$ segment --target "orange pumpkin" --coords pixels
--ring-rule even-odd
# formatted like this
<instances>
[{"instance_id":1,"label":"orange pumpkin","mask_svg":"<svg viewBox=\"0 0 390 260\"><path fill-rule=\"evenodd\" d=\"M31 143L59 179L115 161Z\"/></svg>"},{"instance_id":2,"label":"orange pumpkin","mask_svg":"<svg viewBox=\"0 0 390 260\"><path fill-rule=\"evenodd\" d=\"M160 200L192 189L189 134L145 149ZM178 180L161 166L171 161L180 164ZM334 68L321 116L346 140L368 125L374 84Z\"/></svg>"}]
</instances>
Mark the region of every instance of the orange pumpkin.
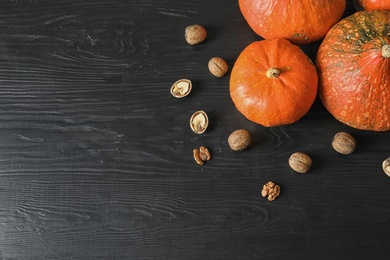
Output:
<instances>
[{"instance_id":1,"label":"orange pumpkin","mask_svg":"<svg viewBox=\"0 0 390 260\"><path fill-rule=\"evenodd\" d=\"M390 34L390 11L364 11L358 12L342 20L330 30L320 46L317 54L316 63L319 71L320 83L319 95L324 105L333 116L340 121L354 128L378 131L385 131L390 130Z\"/></svg>"},{"instance_id":2,"label":"orange pumpkin","mask_svg":"<svg viewBox=\"0 0 390 260\"><path fill-rule=\"evenodd\" d=\"M239 0L239 6L242 14L252 29L259 35L265 39L280 37L285 38L296 44L304 44L313 42L322 39L330 28L340 20L346 8L346 0Z\"/></svg>"},{"instance_id":3,"label":"orange pumpkin","mask_svg":"<svg viewBox=\"0 0 390 260\"><path fill-rule=\"evenodd\" d=\"M364 8L366 10L390 10L390 1L388 0L354 0L358 2L360 6Z\"/></svg>"},{"instance_id":4,"label":"orange pumpkin","mask_svg":"<svg viewBox=\"0 0 390 260\"><path fill-rule=\"evenodd\" d=\"M271 39L253 42L244 49L237 59L232 69L230 79L230 94L233 102L236 107L247 119L267 127L271 127L288 124L295 122L305 115L309 110L317 95L318 79L316 68L307 55L297 46L282 38Z\"/></svg>"}]
</instances>

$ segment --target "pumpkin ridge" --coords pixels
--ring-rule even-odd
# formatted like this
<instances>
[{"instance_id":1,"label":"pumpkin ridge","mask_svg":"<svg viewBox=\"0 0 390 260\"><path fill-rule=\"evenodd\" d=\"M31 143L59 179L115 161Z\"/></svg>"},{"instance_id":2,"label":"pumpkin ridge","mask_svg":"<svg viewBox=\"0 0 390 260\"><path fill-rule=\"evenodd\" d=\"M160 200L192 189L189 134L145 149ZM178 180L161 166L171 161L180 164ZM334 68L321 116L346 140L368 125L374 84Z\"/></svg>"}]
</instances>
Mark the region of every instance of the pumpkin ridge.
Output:
<instances>
[{"instance_id":1,"label":"pumpkin ridge","mask_svg":"<svg viewBox=\"0 0 390 260\"><path fill-rule=\"evenodd\" d=\"M384 43L383 47L372 45L372 47L370 43L371 49L364 51L359 59L359 65L361 68L361 72L363 75L367 75L367 79L370 84L376 84L385 80L384 78L386 74L385 71L389 70L390 45Z\"/></svg>"}]
</instances>

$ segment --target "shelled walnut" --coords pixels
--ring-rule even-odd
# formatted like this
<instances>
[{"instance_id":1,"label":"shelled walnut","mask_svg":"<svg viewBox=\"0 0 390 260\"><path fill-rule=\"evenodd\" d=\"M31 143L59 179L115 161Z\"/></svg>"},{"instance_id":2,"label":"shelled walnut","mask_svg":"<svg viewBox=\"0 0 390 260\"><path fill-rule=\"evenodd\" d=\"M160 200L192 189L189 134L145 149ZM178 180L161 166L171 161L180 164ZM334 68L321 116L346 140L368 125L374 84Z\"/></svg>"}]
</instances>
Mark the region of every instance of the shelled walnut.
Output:
<instances>
[{"instance_id":1,"label":"shelled walnut","mask_svg":"<svg viewBox=\"0 0 390 260\"><path fill-rule=\"evenodd\" d=\"M194 159L198 165L203 165L205 161L207 161L211 159L211 154L208 148L204 147L205 146L200 146L200 147L198 150L197 148L193 149L193 155Z\"/></svg>"},{"instance_id":2,"label":"shelled walnut","mask_svg":"<svg viewBox=\"0 0 390 260\"><path fill-rule=\"evenodd\" d=\"M281 191L280 185L273 183L275 182L269 181L263 187L261 194L264 197L268 197L268 200L271 201L275 200L279 195L280 195Z\"/></svg>"}]
</instances>

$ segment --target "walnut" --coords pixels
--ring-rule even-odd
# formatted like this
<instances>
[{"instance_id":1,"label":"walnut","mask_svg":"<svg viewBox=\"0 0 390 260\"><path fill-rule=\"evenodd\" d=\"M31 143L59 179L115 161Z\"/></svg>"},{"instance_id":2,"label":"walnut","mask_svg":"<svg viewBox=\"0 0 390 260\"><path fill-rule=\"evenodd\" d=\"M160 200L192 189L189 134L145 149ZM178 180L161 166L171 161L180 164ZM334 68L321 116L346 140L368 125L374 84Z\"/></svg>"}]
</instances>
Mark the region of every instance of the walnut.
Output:
<instances>
[{"instance_id":1,"label":"walnut","mask_svg":"<svg viewBox=\"0 0 390 260\"><path fill-rule=\"evenodd\" d=\"M177 98L182 98L188 95L191 91L192 87L192 83L190 80L186 79L180 79L173 84L170 91L173 96Z\"/></svg>"},{"instance_id":2,"label":"walnut","mask_svg":"<svg viewBox=\"0 0 390 260\"><path fill-rule=\"evenodd\" d=\"M206 39L207 35L207 31L206 30L203 26L196 24L186 27L185 32L185 38L188 44L193 45L198 44L202 42Z\"/></svg>"},{"instance_id":3,"label":"walnut","mask_svg":"<svg viewBox=\"0 0 390 260\"><path fill-rule=\"evenodd\" d=\"M193 156L197 164L202 165L204 164L204 162L201 158L200 156L200 152L199 149L193 149Z\"/></svg>"},{"instance_id":4,"label":"walnut","mask_svg":"<svg viewBox=\"0 0 390 260\"><path fill-rule=\"evenodd\" d=\"M203 147L205 146L200 146L199 150L200 154L200 157L203 161L207 161L211 159L211 155L208 149L209 148Z\"/></svg>"},{"instance_id":5,"label":"walnut","mask_svg":"<svg viewBox=\"0 0 390 260\"><path fill-rule=\"evenodd\" d=\"M219 57L214 57L210 59L208 63L208 68L212 75L213 75L216 77L222 77L227 73L228 69L228 65L225 60Z\"/></svg>"},{"instance_id":6,"label":"walnut","mask_svg":"<svg viewBox=\"0 0 390 260\"><path fill-rule=\"evenodd\" d=\"M353 152L355 150L356 146L356 142L354 138L354 137L347 133L343 132L338 132L333 138L332 143L332 147L338 152L342 154L349 154Z\"/></svg>"},{"instance_id":7,"label":"walnut","mask_svg":"<svg viewBox=\"0 0 390 260\"><path fill-rule=\"evenodd\" d=\"M199 146L201 147L198 150L197 148L193 149L193 155L194 159L198 165L203 165L205 161L207 161L211 159L211 155L209 149L203 146Z\"/></svg>"},{"instance_id":8,"label":"walnut","mask_svg":"<svg viewBox=\"0 0 390 260\"><path fill-rule=\"evenodd\" d=\"M194 133L201 134L205 132L208 126L209 120L207 115L204 111L200 110L201 111L197 111L191 116L190 121L190 126Z\"/></svg>"},{"instance_id":9,"label":"walnut","mask_svg":"<svg viewBox=\"0 0 390 260\"><path fill-rule=\"evenodd\" d=\"M271 181L268 181L263 187L261 194L264 197L268 197L268 200L271 201L275 200L280 194L281 190L280 185L278 185Z\"/></svg>"},{"instance_id":10,"label":"walnut","mask_svg":"<svg viewBox=\"0 0 390 260\"><path fill-rule=\"evenodd\" d=\"M291 168L295 171L299 173L307 173L310 169L312 164L312 160L309 155L306 154L301 152L296 152L291 155L289 159L289 164Z\"/></svg>"},{"instance_id":11,"label":"walnut","mask_svg":"<svg viewBox=\"0 0 390 260\"><path fill-rule=\"evenodd\" d=\"M385 174L390 177L390 157L388 158L387 159L383 161L382 166L382 168Z\"/></svg>"},{"instance_id":12,"label":"walnut","mask_svg":"<svg viewBox=\"0 0 390 260\"><path fill-rule=\"evenodd\" d=\"M231 149L235 151L241 151L247 148L252 142L251 137L249 132L243 129L239 129L230 134L230 135L228 138L228 143Z\"/></svg>"}]
</instances>

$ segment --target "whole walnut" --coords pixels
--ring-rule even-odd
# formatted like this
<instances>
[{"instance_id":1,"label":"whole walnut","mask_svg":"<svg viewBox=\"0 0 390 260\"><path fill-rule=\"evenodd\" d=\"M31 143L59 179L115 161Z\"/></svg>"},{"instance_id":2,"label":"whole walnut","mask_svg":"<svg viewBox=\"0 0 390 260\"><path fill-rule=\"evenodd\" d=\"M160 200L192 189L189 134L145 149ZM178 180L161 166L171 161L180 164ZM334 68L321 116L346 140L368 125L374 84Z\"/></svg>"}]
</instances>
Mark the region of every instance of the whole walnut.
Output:
<instances>
[{"instance_id":1,"label":"whole walnut","mask_svg":"<svg viewBox=\"0 0 390 260\"><path fill-rule=\"evenodd\" d=\"M223 59L219 57L214 57L210 59L208 63L208 66L210 73L216 77L222 77L226 74L228 70L228 66L227 62Z\"/></svg>"},{"instance_id":2,"label":"whole walnut","mask_svg":"<svg viewBox=\"0 0 390 260\"><path fill-rule=\"evenodd\" d=\"M249 147L252 142L250 134L248 131L243 129L239 129L230 134L230 135L228 138L228 143L231 149L235 151L241 151Z\"/></svg>"},{"instance_id":3,"label":"whole walnut","mask_svg":"<svg viewBox=\"0 0 390 260\"><path fill-rule=\"evenodd\" d=\"M307 173L310 169L312 165L312 160L310 156L304 153L300 152L294 152L289 158L289 164L291 168L295 171L299 173Z\"/></svg>"},{"instance_id":4,"label":"whole walnut","mask_svg":"<svg viewBox=\"0 0 390 260\"><path fill-rule=\"evenodd\" d=\"M355 150L356 146L356 141L353 136L348 133L344 132L339 132L333 137L332 142L332 146L334 149L336 151L342 154L350 154Z\"/></svg>"},{"instance_id":5,"label":"whole walnut","mask_svg":"<svg viewBox=\"0 0 390 260\"><path fill-rule=\"evenodd\" d=\"M202 42L206 39L207 35L207 31L206 30L203 26L196 24L186 27L185 32L185 38L188 44L193 45L198 44Z\"/></svg>"}]
</instances>

